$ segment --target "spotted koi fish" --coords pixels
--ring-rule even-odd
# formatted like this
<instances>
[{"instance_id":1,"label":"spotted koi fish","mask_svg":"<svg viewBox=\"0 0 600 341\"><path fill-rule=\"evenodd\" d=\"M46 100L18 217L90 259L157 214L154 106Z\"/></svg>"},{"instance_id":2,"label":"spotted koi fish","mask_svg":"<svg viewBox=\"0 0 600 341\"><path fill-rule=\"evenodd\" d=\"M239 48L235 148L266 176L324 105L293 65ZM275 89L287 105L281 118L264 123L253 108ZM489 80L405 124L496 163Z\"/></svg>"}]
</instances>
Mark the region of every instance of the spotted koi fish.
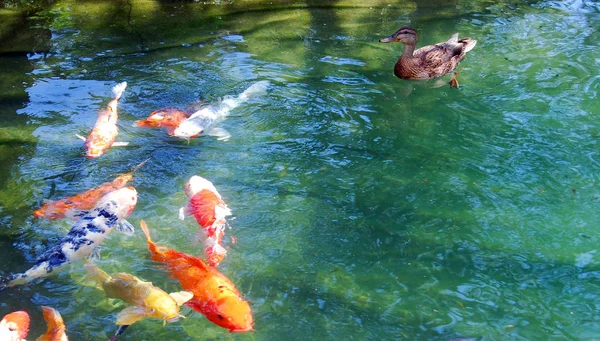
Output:
<instances>
[{"instance_id":1,"label":"spotted koi fish","mask_svg":"<svg viewBox=\"0 0 600 341\"><path fill-rule=\"evenodd\" d=\"M127 234L132 234L134 230L133 226L124 220L133 210L137 202L137 191L132 187L125 187L107 194L95 205L93 209L76 222L66 236L62 238L58 244L48 250L38 258L34 266L23 273L9 275L0 281L0 290L18 285L26 284L38 278L44 278L56 272L72 262L92 255L96 247L101 244L108 234L112 232L115 228Z\"/></svg>"},{"instance_id":2,"label":"spotted koi fish","mask_svg":"<svg viewBox=\"0 0 600 341\"><path fill-rule=\"evenodd\" d=\"M189 199L188 205L179 211L179 218L183 220L186 215L193 215L201 228L196 238L204 240L205 254L208 265L215 267L223 260L227 252L225 248L221 245L225 230L226 222L225 217L231 215L231 211L224 202L213 184L209 181L199 176L192 176L185 186L185 192Z\"/></svg>"},{"instance_id":3,"label":"spotted koi fish","mask_svg":"<svg viewBox=\"0 0 600 341\"><path fill-rule=\"evenodd\" d=\"M112 181L101 184L101 185L86 191L63 199L48 202L32 213L37 218L43 218L51 220L55 220L63 218L78 219L82 213L90 209L105 195L110 192L123 188L133 177L133 173L147 162L147 159L128 172L120 175Z\"/></svg>"},{"instance_id":4,"label":"spotted koi fish","mask_svg":"<svg viewBox=\"0 0 600 341\"><path fill-rule=\"evenodd\" d=\"M86 139L78 135L79 138L85 141L86 155L89 158L97 158L104 154L106 150L113 146L123 146L129 144L124 142L115 142L118 131L117 123L118 117L117 104L127 85L127 82L122 82L113 87L114 98L109 103L107 107L99 112L98 117L93 129Z\"/></svg>"}]
</instances>

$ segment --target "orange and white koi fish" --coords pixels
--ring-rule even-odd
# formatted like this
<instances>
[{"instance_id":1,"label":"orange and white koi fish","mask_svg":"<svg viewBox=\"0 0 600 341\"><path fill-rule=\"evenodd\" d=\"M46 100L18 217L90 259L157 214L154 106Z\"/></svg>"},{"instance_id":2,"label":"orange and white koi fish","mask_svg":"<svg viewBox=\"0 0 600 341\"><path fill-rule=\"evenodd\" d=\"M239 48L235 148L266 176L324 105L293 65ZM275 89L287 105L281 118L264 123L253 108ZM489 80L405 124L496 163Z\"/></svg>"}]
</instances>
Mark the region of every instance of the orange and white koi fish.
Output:
<instances>
[{"instance_id":1,"label":"orange and white koi fish","mask_svg":"<svg viewBox=\"0 0 600 341\"><path fill-rule=\"evenodd\" d=\"M150 282L146 282L128 273L118 273L111 276L91 263L87 263L85 266L92 279L101 285L108 298L118 298L132 305L126 308L117 315L116 324L120 326L126 325L128 326L145 318L155 318L163 320L166 323L176 322L181 317L179 314L179 307L192 298L193 294L186 291L177 292L168 294L163 290L155 286Z\"/></svg>"},{"instance_id":2,"label":"orange and white koi fish","mask_svg":"<svg viewBox=\"0 0 600 341\"><path fill-rule=\"evenodd\" d=\"M4 316L0 322L0 340L5 341L24 341L27 336L29 329L30 322L30 318L27 312L23 311L17 311L8 314Z\"/></svg>"},{"instance_id":3,"label":"orange and white koi fish","mask_svg":"<svg viewBox=\"0 0 600 341\"><path fill-rule=\"evenodd\" d=\"M0 279L0 290L18 285L26 284L36 279L46 277L63 268L67 265L75 261L91 255L95 252L97 246L101 244L109 233L113 231L115 228L127 234L133 234L134 230L133 226L124 219L131 214L137 202L137 191L132 187L125 187L107 194L101 198L91 211L86 214L72 226L71 230L55 245L49 249L39 257L33 267L23 273L13 274Z\"/></svg>"},{"instance_id":4,"label":"orange and white koi fish","mask_svg":"<svg viewBox=\"0 0 600 341\"><path fill-rule=\"evenodd\" d=\"M46 333L36 339L36 341L68 341L66 333L66 327L63 321L62 317L58 311L50 307L42 306L44 318L47 324L47 329Z\"/></svg>"},{"instance_id":5,"label":"orange and white koi fish","mask_svg":"<svg viewBox=\"0 0 600 341\"><path fill-rule=\"evenodd\" d=\"M122 82L113 87L114 98L109 103L107 107L99 112L98 117L93 129L87 138L79 137L85 141L86 155L89 158L96 158L104 154L106 150L113 146L123 146L129 144L124 142L115 142L118 131L117 123L118 117L117 105L119 100L127 85L127 82Z\"/></svg>"},{"instance_id":6,"label":"orange and white koi fish","mask_svg":"<svg viewBox=\"0 0 600 341\"><path fill-rule=\"evenodd\" d=\"M133 178L133 173L147 162L147 159L128 172L120 175L112 181L101 184L101 185L86 191L63 199L48 202L32 213L37 218L43 218L51 220L55 220L67 217L73 219L79 218L83 210L89 210L105 195L110 192L120 189L126 186L129 181Z\"/></svg>"},{"instance_id":7,"label":"orange and white koi fish","mask_svg":"<svg viewBox=\"0 0 600 341\"><path fill-rule=\"evenodd\" d=\"M180 124L183 120L187 119L190 115L188 112L184 111L174 108L165 108L154 111L144 120L139 120L135 122L134 126L138 127L153 128L166 128L169 135L173 136L175 130Z\"/></svg>"},{"instance_id":8,"label":"orange and white koi fish","mask_svg":"<svg viewBox=\"0 0 600 341\"><path fill-rule=\"evenodd\" d=\"M172 277L179 281L183 289L191 292L195 295L186 305L206 316L209 321L232 332L245 332L253 330L254 323L251 310L248 301L244 300L234 284L224 275L215 268L207 265L202 259L161 246L157 246L151 239L146 223L142 220L140 225L147 238L148 248L151 254L151 259L158 262L165 263Z\"/></svg>"},{"instance_id":9,"label":"orange and white koi fish","mask_svg":"<svg viewBox=\"0 0 600 341\"><path fill-rule=\"evenodd\" d=\"M205 252L207 263L211 266L216 267L224 258L227 252L221 244L225 229L226 222L225 217L231 215L231 211L224 202L213 184L209 181L199 176L192 176L185 186L185 192L189 199L188 206L179 210L179 218L183 220L186 214L194 216L201 228L199 237L204 239Z\"/></svg>"},{"instance_id":10,"label":"orange and white koi fish","mask_svg":"<svg viewBox=\"0 0 600 341\"><path fill-rule=\"evenodd\" d=\"M242 93L236 97L230 96L226 96L217 103L204 106L199 110L191 114L191 116L181 122L177 128L173 131L173 135L182 138L187 139L205 134L213 136L217 136L217 140L228 140L232 135L224 129L214 126L219 122L227 117L231 111L247 101L251 98L263 95L267 93L270 82L263 80L253 84Z\"/></svg>"}]
</instances>

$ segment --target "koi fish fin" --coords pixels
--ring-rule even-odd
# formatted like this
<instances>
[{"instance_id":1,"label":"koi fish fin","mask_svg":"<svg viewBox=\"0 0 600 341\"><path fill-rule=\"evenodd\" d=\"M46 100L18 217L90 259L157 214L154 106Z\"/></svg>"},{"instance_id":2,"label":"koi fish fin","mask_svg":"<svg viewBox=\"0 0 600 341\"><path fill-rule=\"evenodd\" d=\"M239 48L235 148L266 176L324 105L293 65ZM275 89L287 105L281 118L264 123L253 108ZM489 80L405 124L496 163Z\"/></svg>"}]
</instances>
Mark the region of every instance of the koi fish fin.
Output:
<instances>
[{"instance_id":1,"label":"koi fish fin","mask_svg":"<svg viewBox=\"0 0 600 341\"><path fill-rule=\"evenodd\" d=\"M116 341L118 337L122 335L129 326L130 325L121 325L115 334L109 341Z\"/></svg>"},{"instance_id":2,"label":"koi fish fin","mask_svg":"<svg viewBox=\"0 0 600 341\"><path fill-rule=\"evenodd\" d=\"M151 158L148 158L137 165L130 171L133 172L134 172L141 168L141 167L147 163L150 159Z\"/></svg>"},{"instance_id":3,"label":"koi fish fin","mask_svg":"<svg viewBox=\"0 0 600 341\"><path fill-rule=\"evenodd\" d=\"M61 340L67 340L65 333L66 328L63 321L62 317L58 311L50 307L42 306L43 314L45 320L47 324L47 330L45 334L36 339L36 341L50 341L57 340L57 338L61 338Z\"/></svg>"},{"instance_id":4,"label":"koi fish fin","mask_svg":"<svg viewBox=\"0 0 600 341\"><path fill-rule=\"evenodd\" d=\"M267 89L270 85L270 81L263 80L257 82L253 84L244 91L239 96L240 99L245 101L252 97L266 94L267 90Z\"/></svg>"},{"instance_id":5,"label":"koi fish fin","mask_svg":"<svg viewBox=\"0 0 600 341\"><path fill-rule=\"evenodd\" d=\"M179 292L169 293L169 297L170 295L175 301L177 305L177 306L181 306L188 301L194 297L193 293L186 291L181 291Z\"/></svg>"},{"instance_id":6,"label":"koi fish fin","mask_svg":"<svg viewBox=\"0 0 600 341\"><path fill-rule=\"evenodd\" d=\"M75 134L77 138L82 139L80 140L86 141L86 138L80 135L76 134Z\"/></svg>"},{"instance_id":7,"label":"koi fish fin","mask_svg":"<svg viewBox=\"0 0 600 341\"><path fill-rule=\"evenodd\" d=\"M130 325L141 320L147 316L146 312L143 308L135 306L131 306L133 307L128 307L121 311L117 316L116 324L120 326L126 325Z\"/></svg>"},{"instance_id":8,"label":"koi fish fin","mask_svg":"<svg viewBox=\"0 0 600 341\"><path fill-rule=\"evenodd\" d=\"M125 220L123 220L117 224L116 227L117 230L123 233L127 236L130 236L134 234L135 230L133 225L127 221Z\"/></svg>"},{"instance_id":9,"label":"koi fish fin","mask_svg":"<svg viewBox=\"0 0 600 341\"><path fill-rule=\"evenodd\" d=\"M114 97L114 98L118 100L122 95L124 91L127 86L127 82L123 82L114 86L112 89Z\"/></svg>"},{"instance_id":10,"label":"koi fish fin","mask_svg":"<svg viewBox=\"0 0 600 341\"><path fill-rule=\"evenodd\" d=\"M231 134L226 130L222 128L220 128L214 127L216 128L212 128L206 133L210 136L214 136L217 137L217 140L224 141L228 141L231 136Z\"/></svg>"},{"instance_id":11,"label":"koi fish fin","mask_svg":"<svg viewBox=\"0 0 600 341\"><path fill-rule=\"evenodd\" d=\"M147 241L148 242L152 242L149 231L147 225L144 220L140 220L140 226L142 230L146 237Z\"/></svg>"},{"instance_id":12,"label":"koi fish fin","mask_svg":"<svg viewBox=\"0 0 600 341\"><path fill-rule=\"evenodd\" d=\"M94 280L95 281L100 284L109 281L112 277L92 263L87 262L84 266L88 273L90 279Z\"/></svg>"},{"instance_id":13,"label":"koi fish fin","mask_svg":"<svg viewBox=\"0 0 600 341\"><path fill-rule=\"evenodd\" d=\"M185 220L185 217L189 215L190 215L190 213L188 208L187 206L185 207L181 207L179 210L179 219L181 220Z\"/></svg>"},{"instance_id":14,"label":"koi fish fin","mask_svg":"<svg viewBox=\"0 0 600 341\"><path fill-rule=\"evenodd\" d=\"M114 147L119 147L128 146L129 144L129 142L115 142L111 145Z\"/></svg>"},{"instance_id":15,"label":"koi fish fin","mask_svg":"<svg viewBox=\"0 0 600 341\"><path fill-rule=\"evenodd\" d=\"M97 246L92 249L91 253L87 256L86 260L90 263L94 263L100 260L101 258L100 256L101 248Z\"/></svg>"}]
</instances>

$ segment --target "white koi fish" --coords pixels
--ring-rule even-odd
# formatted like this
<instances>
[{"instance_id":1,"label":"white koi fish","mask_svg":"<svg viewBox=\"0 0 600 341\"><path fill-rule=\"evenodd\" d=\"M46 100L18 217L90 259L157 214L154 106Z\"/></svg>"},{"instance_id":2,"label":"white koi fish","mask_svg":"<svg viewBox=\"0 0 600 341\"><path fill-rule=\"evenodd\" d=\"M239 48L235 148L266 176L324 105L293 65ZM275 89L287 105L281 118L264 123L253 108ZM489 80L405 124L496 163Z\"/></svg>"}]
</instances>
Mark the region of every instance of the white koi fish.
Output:
<instances>
[{"instance_id":1,"label":"white koi fish","mask_svg":"<svg viewBox=\"0 0 600 341\"><path fill-rule=\"evenodd\" d=\"M0 290L5 288L28 283L36 279L46 277L67 265L75 261L92 255L96 247L103 242L106 236L116 228L127 234L132 234L134 229L132 225L124 220L133 210L137 202L137 191L132 187L126 187L109 193L102 197L92 209L73 225L67 235L62 238L58 244L48 250L38 258L34 266L25 272L8 276L0 281Z\"/></svg>"},{"instance_id":2,"label":"white koi fish","mask_svg":"<svg viewBox=\"0 0 600 341\"><path fill-rule=\"evenodd\" d=\"M218 137L218 140L226 140L230 138L232 134L221 128L214 127L215 122L219 121L225 118L231 110L246 102L251 98L256 96L265 94L268 86L270 85L270 81L259 81L252 85L237 97L227 96L222 99L219 103L206 106L192 114L189 118L183 120L174 131L173 135L178 137L187 139L204 134Z\"/></svg>"}]
</instances>

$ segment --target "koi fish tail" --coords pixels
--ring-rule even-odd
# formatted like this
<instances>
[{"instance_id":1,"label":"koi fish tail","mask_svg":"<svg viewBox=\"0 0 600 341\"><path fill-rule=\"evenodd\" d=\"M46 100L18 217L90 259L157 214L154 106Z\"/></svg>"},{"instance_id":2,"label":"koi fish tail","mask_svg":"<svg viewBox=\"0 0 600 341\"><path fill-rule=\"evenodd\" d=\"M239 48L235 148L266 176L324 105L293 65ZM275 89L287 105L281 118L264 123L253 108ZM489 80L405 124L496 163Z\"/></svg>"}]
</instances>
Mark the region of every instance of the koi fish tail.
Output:
<instances>
[{"instance_id":1,"label":"koi fish tail","mask_svg":"<svg viewBox=\"0 0 600 341\"><path fill-rule=\"evenodd\" d=\"M145 160L140 163L134 167L133 168L130 172L131 173L132 173L138 170L147 163L150 159L151 158L149 158Z\"/></svg>"},{"instance_id":2,"label":"koi fish tail","mask_svg":"<svg viewBox=\"0 0 600 341\"><path fill-rule=\"evenodd\" d=\"M65 337L61 340L67 340L64 333L66 328L63 321L62 317L58 311L50 307L42 306L43 314L45 320L47 324L47 332L43 335L39 337L36 341L52 341L57 340L57 337Z\"/></svg>"},{"instance_id":3,"label":"koi fish tail","mask_svg":"<svg viewBox=\"0 0 600 341\"><path fill-rule=\"evenodd\" d=\"M140 220L140 226L146 237L148 245L149 250L152 252L157 252L156 247L156 246L152 240L151 239L149 231L147 225L144 220Z\"/></svg>"},{"instance_id":4,"label":"koi fish tail","mask_svg":"<svg viewBox=\"0 0 600 341\"><path fill-rule=\"evenodd\" d=\"M123 82L114 86L112 89L114 95L114 99L117 100L119 100L122 95L124 91L127 86L127 82Z\"/></svg>"},{"instance_id":5,"label":"koi fish tail","mask_svg":"<svg viewBox=\"0 0 600 341\"><path fill-rule=\"evenodd\" d=\"M85 267L88 273L90 279L91 279L95 281L100 284L110 280L111 278L112 277L95 265L91 263L86 262Z\"/></svg>"},{"instance_id":6,"label":"koi fish tail","mask_svg":"<svg viewBox=\"0 0 600 341\"><path fill-rule=\"evenodd\" d=\"M246 100L252 97L258 96L266 94L266 91L271 82L267 81L260 81L253 84L238 96L242 100Z\"/></svg>"},{"instance_id":7,"label":"koi fish tail","mask_svg":"<svg viewBox=\"0 0 600 341\"><path fill-rule=\"evenodd\" d=\"M0 279L0 291L1 291L7 288L16 286L17 285L25 284L29 283L32 279L26 278L28 277L24 274L11 274Z\"/></svg>"},{"instance_id":8,"label":"koi fish tail","mask_svg":"<svg viewBox=\"0 0 600 341\"><path fill-rule=\"evenodd\" d=\"M35 265L24 273L11 274L1 279L0 280L0 290L10 287L27 284L37 279L46 277L53 271L57 268L61 267L65 264L63 264L52 266L49 262L45 261Z\"/></svg>"}]
</instances>

